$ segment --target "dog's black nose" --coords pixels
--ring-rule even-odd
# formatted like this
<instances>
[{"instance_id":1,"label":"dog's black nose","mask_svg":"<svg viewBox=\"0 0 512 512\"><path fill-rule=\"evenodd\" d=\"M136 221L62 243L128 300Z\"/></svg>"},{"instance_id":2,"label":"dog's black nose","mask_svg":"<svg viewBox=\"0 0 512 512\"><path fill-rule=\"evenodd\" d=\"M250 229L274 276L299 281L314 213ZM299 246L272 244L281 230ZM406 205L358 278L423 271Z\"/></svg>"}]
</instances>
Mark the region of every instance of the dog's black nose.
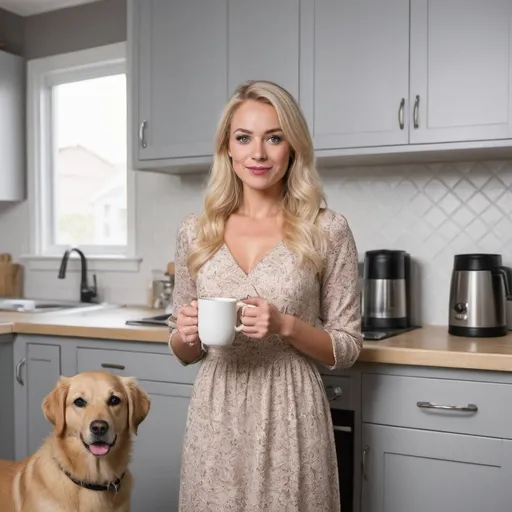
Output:
<instances>
[{"instance_id":1,"label":"dog's black nose","mask_svg":"<svg viewBox=\"0 0 512 512\"><path fill-rule=\"evenodd\" d=\"M95 420L91 422L90 427L90 431L94 434L98 436L104 435L108 430L109 426L107 422L103 420Z\"/></svg>"}]
</instances>

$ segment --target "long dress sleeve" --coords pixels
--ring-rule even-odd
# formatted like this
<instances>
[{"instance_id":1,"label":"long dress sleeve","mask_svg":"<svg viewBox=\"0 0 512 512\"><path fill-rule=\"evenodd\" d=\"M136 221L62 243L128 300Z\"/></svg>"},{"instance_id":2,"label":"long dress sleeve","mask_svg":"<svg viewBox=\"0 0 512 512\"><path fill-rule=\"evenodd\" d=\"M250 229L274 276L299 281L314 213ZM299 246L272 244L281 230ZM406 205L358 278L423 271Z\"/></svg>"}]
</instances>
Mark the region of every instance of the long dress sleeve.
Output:
<instances>
[{"instance_id":1,"label":"long dress sleeve","mask_svg":"<svg viewBox=\"0 0 512 512\"><path fill-rule=\"evenodd\" d=\"M322 278L320 312L323 329L331 336L335 364L330 369L348 368L355 363L361 351L363 343L361 325L358 261L356 244L351 230L345 217L330 210L326 210L324 217L325 231L327 238L327 250Z\"/></svg>"},{"instance_id":2,"label":"long dress sleeve","mask_svg":"<svg viewBox=\"0 0 512 512\"><path fill-rule=\"evenodd\" d=\"M195 235L195 229L198 218L196 214L189 214L181 223L178 230L175 254L175 280L173 294L173 314L166 320L170 329L169 342L168 342L171 352L183 365L194 364L204 357L206 351L202 350L200 356L195 361L188 363L183 361L172 351L171 342L172 336L178 331L176 327L177 317L177 313L180 308L191 303L191 301L197 299L197 291L196 282L189 272L187 264L187 257L189 249L193 242Z\"/></svg>"}]
</instances>

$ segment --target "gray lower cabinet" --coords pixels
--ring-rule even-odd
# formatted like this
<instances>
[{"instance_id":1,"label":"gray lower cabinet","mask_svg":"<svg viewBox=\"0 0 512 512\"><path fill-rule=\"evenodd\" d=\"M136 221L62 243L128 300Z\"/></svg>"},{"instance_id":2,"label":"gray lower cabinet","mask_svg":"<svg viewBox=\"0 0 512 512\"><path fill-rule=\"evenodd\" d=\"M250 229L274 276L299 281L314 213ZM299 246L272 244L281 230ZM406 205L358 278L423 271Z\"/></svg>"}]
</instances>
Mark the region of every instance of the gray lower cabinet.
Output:
<instances>
[{"instance_id":1,"label":"gray lower cabinet","mask_svg":"<svg viewBox=\"0 0 512 512\"><path fill-rule=\"evenodd\" d=\"M53 388L61 373L61 346L56 342L41 343L37 336L33 341L29 338L16 340L15 344L14 357L15 376L16 380L14 393L15 403L15 423L16 427L15 446L16 460L25 457L36 451L42 443L45 437L51 432L52 426L45 418L42 411L42 403L44 398Z\"/></svg>"},{"instance_id":2,"label":"gray lower cabinet","mask_svg":"<svg viewBox=\"0 0 512 512\"><path fill-rule=\"evenodd\" d=\"M485 437L376 425L363 424L363 446L366 450L363 467L362 512L483 512L505 512L510 510L512 499L510 480L512 473L512 441Z\"/></svg>"},{"instance_id":3,"label":"gray lower cabinet","mask_svg":"<svg viewBox=\"0 0 512 512\"><path fill-rule=\"evenodd\" d=\"M362 512L450 512L454 511L475 512L509 512L512 501L512 488L509 483L512 475L512 377L507 373L375 365L371 368L362 368Z\"/></svg>"},{"instance_id":4,"label":"gray lower cabinet","mask_svg":"<svg viewBox=\"0 0 512 512\"><path fill-rule=\"evenodd\" d=\"M60 375L70 376L80 372L95 370L109 371L119 375L135 377L140 385L150 396L152 401L150 413L144 422L140 425L138 435L134 437L134 446L130 468L134 478L134 489L132 495L132 512L165 512L178 509L181 454L189 402L198 366L183 367L169 353L167 344L127 342L56 337L19 335L11 346L11 351L8 355L9 344L0 343L0 354L8 356L6 370L11 371L8 380L14 388L14 430L8 438L11 446L15 437L15 453L11 456L8 443L3 444L0 437L0 457L20 459L35 452L53 427L44 417L41 406L44 396L52 390ZM4 385L2 361L0 356L0 383ZM4 400L0 398L0 405L3 409Z\"/></svg>"},{"instance_id":5,"label":"gray lower cabinet","mask_svg":"<svg viewBox=\"0 0 512 512\"><path fill-rule=\"evenodd\" d=\"M10 334L0 335L0 459L14 460L15 454L13 441L14 437L14 369L13 364L14 336Z\"/></svg>"},{"instance_id":6,"label":"gray lower cabinet","mask_svg":"<svg viewBox=\"0 0 512 512\"><path fill-rule=\"evenodd\" d=\"M193 367L183 367L169 353L153 352L162 347L154 344L145 344L145 352L129 350L130 346L125 343L124 350L114 350L114 345L105 343L87 344L80 342L77 348L77 371L106 370L119 375L136 377L141 387L150 395L151 401L150 413L144 422L140 425L138 435L134 439L134 448L130 467L134 478L134 489L132 495L132 512L143 512L147 510L154 512L165 512L178 509L181 454L189 401L197 368Z\"/></svg>"},{"instance_id":7,"label":"gray lower cabinet","mask_svg":"<svg viewBox=\"0 0 512 512\"><path fill-rule=\"evenodd\" d=\"M386 365L357 364L347 375L323 374L328 393L343 391L334 407L356 411L354 439L356 445L355 476L356 512L361 499L361 512L429 512L433 511L509 512L512 498L512 377L509 373L454 370ZM132 512L161 512L178 509L181 454L189 402L199 365L183 367L170 355L166 344L128 342L28 335L0 336L0 414L0 457L20 459L36 451L53 427L42 414L41 403L61 376L91 370L105 370L124 376L134 376L152 399L151 411L135 436L131 468L135 480L132 498Z\"/></svg>"},{"instance_id":8,"label":"gray lower cabinet","mask_svg":"<svg viewBox=\"0 0 512 512\"><path fill-rule=\"evenodd\" d=\"M135 441L131 469L134 479L134 490L132 496L132 512L143 512L148 510L159 512L178 511L179 491L182 447L189 401L192 390L192 385L146 382L141 383L152 399L152 410L146 421L141 425L138 437Z\"/></svg>"}]
</instances>

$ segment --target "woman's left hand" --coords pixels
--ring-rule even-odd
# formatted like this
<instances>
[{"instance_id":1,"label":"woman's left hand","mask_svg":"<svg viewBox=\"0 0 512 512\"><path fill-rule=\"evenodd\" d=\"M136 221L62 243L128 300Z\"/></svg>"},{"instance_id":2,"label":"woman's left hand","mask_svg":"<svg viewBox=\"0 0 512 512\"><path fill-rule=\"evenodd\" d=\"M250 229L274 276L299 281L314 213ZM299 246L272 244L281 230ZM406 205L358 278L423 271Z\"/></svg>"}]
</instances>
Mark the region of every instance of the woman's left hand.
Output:
<instances>
[{"instance_id":1,"label":"woman's left hand","mask_svg":"<svg viewBox=\"0 0 512 512\"><path fill-rule=\"evenodd\" d=\"M256 307L248 307L243 309L243 314L241 319L244 326L242 332L249 337L259 339L269 335L280 334L282 330L284 315L273 305L261 297L252 297L242 300L242 302Z\"/></svg>"}]
</instances>

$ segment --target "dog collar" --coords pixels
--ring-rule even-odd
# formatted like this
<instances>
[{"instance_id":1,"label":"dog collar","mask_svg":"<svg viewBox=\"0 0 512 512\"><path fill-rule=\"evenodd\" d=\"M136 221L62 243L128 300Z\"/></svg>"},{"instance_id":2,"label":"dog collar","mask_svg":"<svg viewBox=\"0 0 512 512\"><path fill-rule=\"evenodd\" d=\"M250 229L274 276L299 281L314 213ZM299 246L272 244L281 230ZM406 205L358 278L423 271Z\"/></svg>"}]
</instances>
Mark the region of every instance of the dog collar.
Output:
<instances>
[{"instance_id":1,"label":"dog collar","mask_svg":"<svg viewBox=\"0 0 512 512\"><path fill-rule=\"evenodd\" d=\"M121 486L121 482L125 475L125 471L118 479L112 481L105 484L99 484L90 482L86 482L79 480L74 477L65 469L59 465L62 472L74 483L78 486L82 487L89 490L98 491L115 491L117 494L119 491Z\"/></svg>"}]
</instances>

